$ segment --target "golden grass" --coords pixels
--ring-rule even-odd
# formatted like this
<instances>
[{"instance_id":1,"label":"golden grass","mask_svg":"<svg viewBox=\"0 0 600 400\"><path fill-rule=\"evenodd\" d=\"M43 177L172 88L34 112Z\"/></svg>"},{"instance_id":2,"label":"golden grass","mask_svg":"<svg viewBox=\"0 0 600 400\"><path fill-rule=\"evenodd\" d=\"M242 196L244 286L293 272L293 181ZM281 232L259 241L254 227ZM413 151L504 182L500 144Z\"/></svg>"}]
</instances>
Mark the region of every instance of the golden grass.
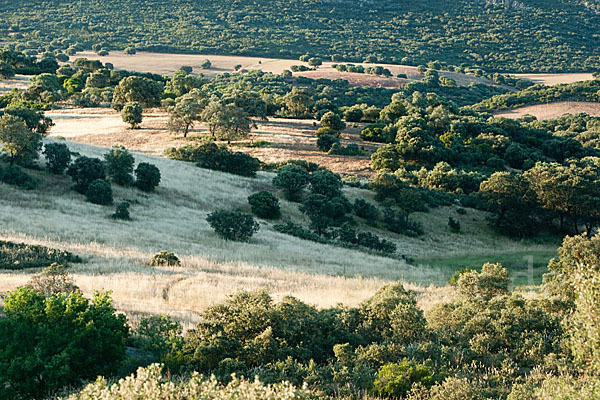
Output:
<instances>
[{"instance_id":1,"label":"golden grass","mask_svg":"<svg viewBox=\"0 0 600 400\"><path fill-rule=\"evenodd\" d=\"M592 102L568 102L555 102L547 104L541 104L528 106L507 110L498 111L493 113L496 116L515 119L523 117L525 115L532 115L541 120L545 120L557 118L565 114L572 114L585 113L596 117L600 116L600 104Z\"/></svg>"},{"instance_id":2,"label":"golden grass","mask_svg":"<svg viewBox=\"0 0 600 400\"><path fill-rule=\"evenodd\" d=\"M350 306L358 304L387 282L400 280L419 293L419 303L424 310L453 292L446 286L448 271L436 266L412 266L400 261L336 247L309 242L273 231L271 223L261 221L261 229L249 243L228 242L218 238L205 221L206 214L218 208L238 208L249 212L246 197L255 191L272 188L270 183L273 174L261 172L256 178L246 178L198 168L193 164L135 153L136 160L152 162L161 169L162 182L156 193L146 194L131 188L113 187L116 202L126 199L132 202L131 213L134 221L122 222L108 218L114 209L87 203L83 196L70 189L71 183L67 177L53 177L41 171L33 173L43 177L43 183L35 191L24 191L0 183L0 239L37 244L70 251L82 256L86 263L71 266L75 281L88 296L95 290L112 289L116 307L130 315L138 313L167 313L179 317L189 325L198 321L198 313L210 305L223 301L228 295L241 290L268 289L277 299L290 294L308 303L323 307L342 303ZM448 232L446 224L450 207L415 216L424 224L427 234L420 238L408 238L364 225L360 229L370 230L395 242L400 253L413 257L440 257L471 253L527 251L533 246L492 235L484 220L485 214L471 210L461 218L463 233L459 235ZM27 282L35 271L0 272L0 293L5 293ZM173 251L182 258L182 267L151 267L145 262L159 250ZM71 150L84 155L100 157L107 149L74 142L67 142ZM283 217L299 221L305 219L296 205L282 200ZM359 197L372 200L372 192L358 189L344 189L351 200Z\"/></svg>"}]
</instances>

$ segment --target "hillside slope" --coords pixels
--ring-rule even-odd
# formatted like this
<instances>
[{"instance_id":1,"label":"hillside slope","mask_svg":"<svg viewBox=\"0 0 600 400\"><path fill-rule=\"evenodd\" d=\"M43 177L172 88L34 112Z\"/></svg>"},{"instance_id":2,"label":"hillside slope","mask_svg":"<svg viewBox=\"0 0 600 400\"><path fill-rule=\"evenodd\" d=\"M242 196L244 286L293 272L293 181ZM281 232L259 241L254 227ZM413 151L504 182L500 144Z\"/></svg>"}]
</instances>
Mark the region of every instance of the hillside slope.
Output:
<instances>
[{"instance_id":1,"label":"hillside slope","mask_svg":"<svg viewBox=\"0 0 600 400\"><path fill-rule=\"evenodd\" d=\"M37 189L28 192L0 183L0 240L38 244L73 252L83 257L86 263L71 266L76 283L88 294L101 289L112 289L117 306L130 314L138 312L167 312L193 322L197 312L242 289L267 289L277 297L291 294L312 304L328 306L341 302L352 306L369 296L386 281L403 280L421 293L421 302L427 303L431 297L445 293L445 289L425 288L430 284L444 285L456 269L489 261L518 261L528 254L536 257L534 263L544 265L555 252L556 244L540 245L515 241L495 235L487 225L484 213L469 210L467 216L457 216L463 225L462 234L449 233L446 225L449 213L456 214L452 207L436 209L415 217L424 224L426 234L419 238L410 238L362 225L361 229L369 230L397 243L400 253L412 257L414 266L398 260L302 240L276 232L268 222L261 221L261 229L249 243L226 242L217 237L205 220L206 214L218 208L250 210L245 198L257 190L271 189L272 174L260 172L257 178L245 178L198 168L192 164L135 153L137 161L151 161L162 170L162 183L156 193L146 194L131 188L115 187L115 202L130 200L132 221L120 222L109 218L115 208L94 205L72 190L70 178L49 176L45 171L32 172L44 181ZM0 293L5 293L26 282L38 270L10 271L0 271ZM183 266L172 268L152 268L145 263L159 250L173 251L182 258ZM71 150L83 155L99 157L108 149L68 141ZM282 201L283 219L307 223L295 204ZM347 187L345 193L351 201L358 197L372 200L372 192ZM535 278L539 283L539 270Z\"/></svg>"},{"instance_id":2,"label":"hillside slope","mask_svg":"<svg viewBox=\"0 0 600 400\"><path fill-rule=\"evenodd\" d=\"M361 2L298 0L292 2L279 0L227 0L223 1L161 0L57 0L41 2L27 2L23 0L1 0L0 5L0 31L7 37L41 40L60 45L62 37L89 46L102 43L108 49L123 48L130 45L149 50L295 58L306 52L328 58L335 54L348 61L360 61L369 56L382 62L418 64L437 59L452 64L480 65L487 69L511 72L589 71L599 67L598 57L600 16L597 11L576 0L522 0L514 3L464 0L452 2L437 0L426 2L391 2L380 0Z\"/></svg>"}]
</instances>

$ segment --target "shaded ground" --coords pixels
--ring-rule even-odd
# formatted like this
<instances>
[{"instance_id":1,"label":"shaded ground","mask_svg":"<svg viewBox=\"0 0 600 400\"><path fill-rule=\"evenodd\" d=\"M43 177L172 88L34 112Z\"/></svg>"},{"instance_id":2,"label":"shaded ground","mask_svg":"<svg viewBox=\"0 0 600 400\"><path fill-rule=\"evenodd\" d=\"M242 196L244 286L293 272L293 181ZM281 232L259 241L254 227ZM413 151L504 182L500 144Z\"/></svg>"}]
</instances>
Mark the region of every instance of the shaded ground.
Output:
<instances>
[{"instance_id":1,"label":"shaded ground","mask_svg":"<svg viewBox=\"0 0 600 400\"><path fill-rule=\"evenodd\" d=\"M24 90L28 88L30 84L29 80L30 76L21 75L17 75L10 79L0 79L0 95L7 93L5 92L10 92L13 88Z\"/></svg>"},{"instance_id":2,"label":"shaded ground","mask_svg":"<svg viewBox=\"0 0 600 400\"><path fill-rule=\"evenodd\" d=\"M173 135L166 128L168 117L166 113L156 110L145 114L141 129L131 130L121 120L120 114L110 109L96 108L94 109L72 109L54 110L46 113L56 124L51 131L51 136L62 137L78 142L102 146L122 145L129 149L159 156L163 154L165 149L184 145L196 142L208 134L203 124L199 124L189 133L189 137L185 139L180 135ZM249 138L232 143L235 149L252 155L265 162L283 161L292 158L304 159L325 166L338 173L362 177L368 177L372 174L370 156L379 146L361 140L359 134L364 124L358 124L354 127L350 126L341 136L342 145L354 143L365 150L362 156L345 156L329 155L318 150L314 133L318 126L314 120L271 119L267 121L257 121L258 128L253 130ZM250 144L257 141L269 142L263 147L249 147Z\"/></svg>"},{"instance_id":3,"label":"shaded ground","mask_svg":"<svg viewBox=\"0 0 600 400\"><path fill-rule=\"evenodd\" d=\"M556 102L554 103L528 106L494 112L493 115L498 116L517 119L525 115L532 115L540 120L544 120L557 118L565 114L570 114L585 113L594 116L600 116L600 103L588 102Z\"/></svg>"}]
</instances>

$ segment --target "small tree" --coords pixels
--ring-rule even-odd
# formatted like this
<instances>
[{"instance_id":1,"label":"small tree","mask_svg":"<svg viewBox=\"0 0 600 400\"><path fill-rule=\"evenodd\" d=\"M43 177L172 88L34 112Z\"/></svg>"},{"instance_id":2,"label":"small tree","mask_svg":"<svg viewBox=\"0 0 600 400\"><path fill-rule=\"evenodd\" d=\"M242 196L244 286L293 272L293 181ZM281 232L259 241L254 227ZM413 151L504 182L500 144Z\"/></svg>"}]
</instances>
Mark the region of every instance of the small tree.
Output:
<instances>
[{"instance_id":1,"label":"small tree","mask_svg":"<svg viewBox=\"0 0 600 400\"><path fill-rule=\"evenodd\" d=\"M286 198L291 201L299 201L303 190L307 186L310 181L310 174L302 167L295 165L286 165L277 172L277 176L273 180L273 185L283 190Z\"/></svg>"},{"instance_id":2,"label":"small tree","mask_svg":"<svg viewBox=\"0 0 600 400\"><path fill-rule=\"evenodd\" d=\"M309 66L313 67L317 67L322 65L322 61L320 58L316 57L309 58L307 62Z\"/></svg>"},{"instance_id":3,"label":"small tree","mask_svg":"<svg viewBox=\"0 0 600 400\"><path fill-rule=\"evenodd\" d=\"M5 113L0 119L0 143L2 146L2 151L8 155L10 164L13 165L15 161L28 162L36 159L41 148L41 136L28 128L24 120L19 117Z\"/></svg>"},{"instance_id":4,"label":"small tree","mask_svg":"<svg viewBox=\"0 0 600 400\"><path fill-rule=\"evenodd\" d=\"M136 177L136 185L140 190L148 192L154 191L154 190L159 184L161 180L161 176L160 171L155 165L148 163L140 163L135 171Z\"/></svg>"},{"instance_id":5,"label":"small tree","mask_svg":"<svg viewBox=\"0 0 600 400\"><path fill-rule=\"evenodd\" d=\"M97 179L90 184L86 193L86 197L91 203L101 205L109 205L113 203L113 197L112 188L109 182L105 180L101 179Z\"/></svg>"},{"instance_id":6,"label":"small tree","mask_svg":"<svg viewBox=\"0 0 600 400\"><path fill-rule=\"evenodd\" d=\"M333 130L338 132L343 130L346 128L346 124L342 120L339 115L334 113L330 111L330 112L325 113L322 117L320 121L322 126Z\"/></svg>"},{"instance_id":7,"label":"small tree","mask_svg":"<svg viewBox=\"0 0 600 400\"><path fill-rule=\"evenodd\" d=\"M249 240L259 229L259 224L255 222L252 216L236 211L219 210L208 215L207 221L219 236L226 240L243 241Z\"/></svg>"},{"instance_id":8,"label":"small tree","mask_svg":"<svg viewBox=\"0 0 600 400\"><path fill-rule=\"evenodd\" d=\"M131 102L124 105L122 112L122 118L123 122L130 124L130 129L139 129L139 125L141 124L143 116L143 110L142 105L138 102Z\"/></svg>"},{"instance_id":9,"label":"small tree","mask_svg":"<svg viewBox=\"0 0 600 400\"><path fill-rule=\"evenodd\" d=\"M180 260L174 253L163 250L155 254L150 261L150 265L155 266L180 266L181 264Z\"/></svg>"},{"instance_id":10,"label":"small tree","mask_svg":"<svg viewBox=\"0 0 600 400\"><path fill-rule=\"evenodd\" d=\"M90 183L98 179L105 179L106 176L105 163L101 160L97 158L91 158L83 156L76 159L69 167L67 173L75 183L75 190L83 194L87 192Z\"/></svg>"},{"instance_id":11,"label":"small tree","mask_svg":"<svg viewBox=\"0 0 600 400\"><path fill-rule=\"evenodd\" d=\"M126 220L130 220L130 212L129 214L130 202L128 201L123 201L117 205L115 213L111 217L115 219Z\"/></svg>"},{"instance_id":12,"label":"small tree","mask_svg":"<svg viewBox=\"0 0 600 400\"><path fill-rule=\"evenodd\" d=\"M0 62L0 79L8 79L12 78L15 74L15 70L13 66L4 62Z\"/></svg>"},{"instance_id":13,"label":"small tree","mask_svg":"<svg viewBox=\"0 0 600 400\"><path fill-rule=\"evenodd\" d=\"M70 294L79 288L74 283L65 266L57 263L53 263L46 268L39 274L34 275L28 283L27 286L37 292L47 296L62 293Z\"/></svg>"},{"instance_id":14,"label":"small tree","mask_svg":"<svg viewBox=\"0 0 600 400\"><path fill-rule=\"evenodd\" d=\"M106 164L106 170L108 177L112 179L116 183L120 185L130 185L133 181L133 176L132 176L135 159L126 149L120 148L114 148L104 155L104 157Z\"/></svg>"},{"instance_id":15,"label":"small tree","mask_svg":"<svg viewBox=\"0 0 600 400\"><path fill-rule=\"evenodd\" d=\"M135 55L137 52L136 48L131 46L126 48L125 47L124 53L128 55Z\"/></svg>"},{"instance_id":16,"label":"small tree","mask_svg":"<svg viewBox=\"0 0 600 400\"><path fill-rule=\"evenodd\" d=\"M202 69L210 69L212 65L212 63L207 59L206 59L202 61L201 66Z\"/></svg>"},{"instance_id":17,"label":"small tree","mask_svg":"<svg viewBox=\"0 0 600 400\"><path fill-rule=\"evenodd\" d=\"M279 203L279 199L271 193L266 191L261 191L249 196L248 199L249 204L251 205L252 211L255 215L261 218L272 219L278 219L281 215Z\"/></svg>"},{"instance_id":18,"label":"small tree","mask_svg":"<svg viewBox=\"0 0 600 400\"><path fill-rule=\"evenodd\" d=\"M67 145L63 143L49 143L44 146L43 153L47 161L47 165L49 170L54 174L62 174L71 162L71 153Z\"/></svg>"},{"instance_id":19,"label":"small tree","mask_svg":"<svg viewBox=\"0 0 600 400\"><path fill-rule=\"evenodd\" d=\"M339 144L339 139L332 135L328 134L323 134L318 137L317 142L317 146L320 150L324 152L328 152L335 143Z\"/></svg>"}]
</instances>

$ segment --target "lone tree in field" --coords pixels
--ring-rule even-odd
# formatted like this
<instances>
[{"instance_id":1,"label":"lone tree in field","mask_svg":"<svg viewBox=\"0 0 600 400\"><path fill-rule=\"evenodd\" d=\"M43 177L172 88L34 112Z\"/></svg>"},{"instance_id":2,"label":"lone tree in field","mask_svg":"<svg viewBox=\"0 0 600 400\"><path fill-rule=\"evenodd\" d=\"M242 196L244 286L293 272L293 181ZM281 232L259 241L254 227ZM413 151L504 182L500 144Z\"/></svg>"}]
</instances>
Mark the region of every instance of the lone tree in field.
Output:
<instances>
[{"instance_id":1,"label":"lone tree in field","mask_svg":"<svg viewBox=\"0 0 600 400\"><path fill-rule=\"evenodd\" d=\"M139 129L139 125L141 124L143 116L142 114L143 110L142 105L138 102L132 102L127 104L123 107L122 114L122 118L123 122L130 124L130 129Z\"/></svg>"},{"instance_id":2,"label":"lone tree in field","mask_svg":"<svg viewBox=\"0 0 600 400\"><path fill-rule=\"evenodd\" d=\"M209 59L205 59L201 64L201 68L204 69L210 69L212 65L212 64Z\"/></svg>"},{"instance_id":3,"label":"lone tree in field","mask_svg":"<svg viewBox=\"0 0 600 400\"><path fill-rule=\"evenodd\" d=\"M29 129L23 119L13 115L5 114L0 119L0 143L2 146L2 151L7 154L11 165L16 161L28 162L37 159L41 146L41 135Z\"/></svg>"}]
</instances>

